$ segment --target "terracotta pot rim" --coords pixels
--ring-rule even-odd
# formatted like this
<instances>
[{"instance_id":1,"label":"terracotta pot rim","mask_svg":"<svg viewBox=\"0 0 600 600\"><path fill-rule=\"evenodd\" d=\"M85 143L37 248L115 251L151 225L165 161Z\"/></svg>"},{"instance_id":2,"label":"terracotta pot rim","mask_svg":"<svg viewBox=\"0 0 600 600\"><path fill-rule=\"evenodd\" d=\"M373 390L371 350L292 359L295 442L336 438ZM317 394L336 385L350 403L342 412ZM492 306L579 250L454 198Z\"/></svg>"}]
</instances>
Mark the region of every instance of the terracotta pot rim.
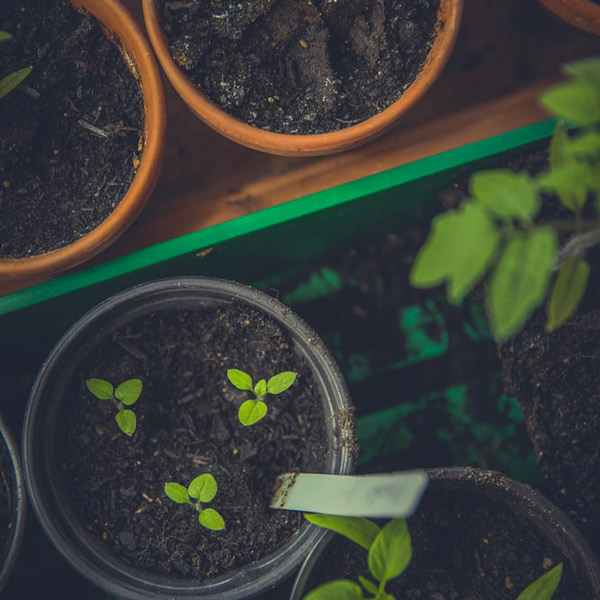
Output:
<instances>
[{"instance_id":1,"label":"terracotta pot rim","mask_svg":"<svg viewBox=\"0 0 600 600\"><path fill-rule=\"evenodd\" d=\"M156 184L160 170L164 149L166 129L166 106L161 74L149 44L136 22L119 0L69 0L74 7L85 9L96 17L102 24L118 38L123 56L142 86L144 117L144 144L138 170L127 192L113 212L93 230L71 244L45 253L27 257L11 258L0 258L0 277L25 279L53 274L84 262L114 242L133 222L141 212Z\"/></svg>"},{"instance_id":2,"label":"terracotta pot rim","mask_svg":"<svg viewBox=\"0 0 600 600\"><path fill-rule=\"evenodd\" d=\"M541 4L558 17L572 25L595 35L600 35L600 6L590 0L538 0Z\"/></svg>"},{"instance_id":3,"label":"terracotta pot rim","mask_svg":"<svg viewBox=\"0 0 600 600\"><path fill-rule=\"evenodd\" d=\"M217 106L193 84L173 60L157 9L157 0L143 0L144 18L151 42L161 65L174 88L195 114L210 126L231 140L254 149L281 155L303 156L327 154L353 148L382 133L414 105L431 86L446 65L457 37L463 9L463 0L440 0L440 10L438 14L444 24L439 28L431 50L420 72L399 99L381 112L360 123L335 132L310 135L296 135L271 132L247 124L235 118Z\"/></svg>"}]
</instances>

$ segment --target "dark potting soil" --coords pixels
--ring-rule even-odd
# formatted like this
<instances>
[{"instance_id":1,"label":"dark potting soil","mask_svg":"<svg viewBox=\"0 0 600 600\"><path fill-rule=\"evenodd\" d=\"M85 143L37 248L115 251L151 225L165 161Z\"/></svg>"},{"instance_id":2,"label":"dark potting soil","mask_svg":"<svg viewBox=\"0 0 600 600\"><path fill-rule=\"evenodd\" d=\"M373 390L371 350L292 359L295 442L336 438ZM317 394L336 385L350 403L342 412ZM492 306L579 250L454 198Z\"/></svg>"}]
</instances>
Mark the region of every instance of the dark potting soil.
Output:
<instances>
[{"instance_id":1,"label":"dark potting soil","mask_svg":"<svg viewBox=\"0 0 600 600\"><path fill-rule=\"evenodd\" d=\"M0 564L4 564L4 560L9 549L7 546L13 524L13 497L15 486L14 470L10 456L4 441L0 439Z\"/></svg>"},{"instance_id":2,"label":"dark potting soil","mask_svg":"<svg viewBox=\"0 0 600 600\"><path fill-rule=\"evenodd\" d=\"M27 79L0 102L0 257L20 257L41 254L70 244L97 227L113 211L127 191L134 177L142 145L143 109L141 91L114 44L108 41L96 20L73 10L67 1L21 0L0 3L0 29L10 32L14 37L0 47L0 77L28 65L34 69Z\"/></svg>"},{"instance_id":3,"label":"dark potting soil","mask_svg":"<svg viewBox=\"0 0 600 600\"><path fill-rule=\"evenodd\" d=\"M427 492L417 512L408 522L413 548L413 557L406 571L387 585L385 590L398 598L409 600L514 600L522 590L545 572L560 562L564 564L563 576L553 600L581 600L582 596L568 563L557 548L521 517L515 515L499 503L463 492L439 491ZM359 574L372 580L367 563L367 551L337 534L322 555L308 582L307 591L333 579L344 578L356 581Z\"/></svg>"},{"instance_id":4,"label":"dark potting soil","mask_svg":"<svg viewBox=\"0 0 600 600\"><path fill-rule=\"evenodd\" d=\"M266 556L285 543L303 522L298 514L268 509L276 476L287 471L319 472L323 470L327 446L323 412L318 388L305 361L295 353L288 335L260 312L235 305L217 310L159 312L139 319L115 333L84 361L64 410L66 444L60 459L72 504L84 525L124 562L135 567L178 578L208 579ZM267 397L268 414L261 422L247 428L239 424L236 411L249 393L235 389L226 378L227 368L240 368L259 380L289 369L299 373L297 381L283 394ZM84 379L97 376L117 384L132 377L141 377L144 387L140 400L133 406L139 424L132 439L117 430L112 402L96 400L85 388ZM187 486L194 477L209 472L217 479L218 493L210 505L223 515L227 528L219 533L202 527L192 506L174 504L164 493L165 482L174 481Z\"/></svg>"},{"instance_id":5,"label":"dark potting soil","mask_svg":"<svg viewBox=\"0 0 600 600\"><path fill-rule=\"evenodd\" d=\"M380 112L397 100L414 79L427 58L435 33L439 0L351 0L339 3L335 0L246 0L224 0L216 4L210 0L160 0L159 7L172 54L176 62L200 90L222 109L244 122L263 129L290 134L314 134L335 131L355 124Z\"/></svg>"}]
</instances>

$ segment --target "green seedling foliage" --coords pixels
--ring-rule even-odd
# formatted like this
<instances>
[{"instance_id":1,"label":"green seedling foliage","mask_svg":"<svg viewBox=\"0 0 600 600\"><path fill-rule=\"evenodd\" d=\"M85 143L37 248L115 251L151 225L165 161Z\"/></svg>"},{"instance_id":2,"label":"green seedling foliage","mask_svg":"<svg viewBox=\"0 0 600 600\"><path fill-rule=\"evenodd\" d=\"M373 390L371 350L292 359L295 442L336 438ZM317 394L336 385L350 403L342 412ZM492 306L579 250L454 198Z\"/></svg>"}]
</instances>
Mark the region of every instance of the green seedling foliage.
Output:
<instances>
[{"instance_id":1,"label":"green seedling foliage","mask_svg":"<svg viewBox=\"0 0 600 600\"><path fill-rule=\"evenodd\" d=\"M381 529L372 521L368 519L355 517L349 517L321 514L311 514L307 513L303 516L310 522L321 527L331 530L346 537L368 551Z\"/></svg>"},{"instance_id":2,"label":"green seedling foliage","mask_svg":"<svg viewBox=\"0 0 600 600\"><path fill-rule=\"evenodd\" d=\"M536 181L526 173L517 173L507 170L498 169L474 173L470 179L469 186L471 196L494 215L502 220L515 219L526 222L530 221L539 213L540 201Z\"/></svg>"},{"instance_id":3,"label":"green seedling foliage","mask_svg":"<svg viewBox=\"0 0 600 600\"><path fill-rule=\"evenodd\" d=\"M0 99L4 98L9 93L19 85L30 74L34 67L29 66L10 73L0 80ZM12 34L6 31L0 30L0 43L7 41L13 38Z\"/></svg>"},{"instance_id":4,"label":"green seedling foliage","mask_svg":"<svg viewBox=\"0 0 600 600\"><path fill-rule=\"evenodd\" d=\"M297 377L297 373L289 371L282 372L272 377L268 381L265 379L261 379L254 385L251 376L243 371L236 369L228 369L227 376L230 382L238 389L253 392L255 397L242 403L238 411L238 416L239 420L243 425L248 426L254 424L262 419L267 414L268 408L264 400L267 394L278 394L288 389L295 381Z\"/></svg>"},{"instance_id":5,"label":"green seedling foliage","mask_svg":"<svg viewBox=\"0 0 600 600\"><path fill-rule=\"evenodd\" d=\"M364 590L375 600L396 600L393 596L385 592L385 587L388 582L402 574L410 562L412 555L412 544L406 521L402 519L393 519L380 529L375 523L367 519L356 517L344 517L332 515L304 514L305 518L310 522L343 535L368 551L367 560L369 569L377 584L359 574L358 578L359 584L347 579L337 580L323 584L305 596L304 600L337 600L341 598L356 599L365 599Z\"/></svg>"},{"instance_id":6,"label":"green seedling foliage","mask_svg":"<svg viewBox=\"0 0 600 600\"><path fill-rule=\"evenodd\" d=\"M517 333L531 315L547 299L547 330L552 331L563 324L577 309L589 279L589 266L584 257L586 250L600 242L600 131L597 126L600 121L600 57L565 65L563 71L573 79L553 87L541 96L540 101L550 112L583 128L574 134L570 134L561 120L550 143L549 169L536 177L500 169L473 173L469 183L470 197L456 210L446 212L435 217L427 240L417 255L410 274L410 282L414 287L427 288L445 284L448 301L457 305L478 282L485 280L486 305L492 331L497 339L503 340ZM549 193L572 213L572 219L538 224L533 221ZM557 231L570 232L572 236L559 255ZM590 199L596 214L594 218L588 218ZM555 283L550 285L557 269Z\"/></svg>"},{"instance_id":7,"label":"green seedling foliage","mask_svg":"<svg viewBox=\"0 0 600 600\"><path fill-rule=\"evenodd\" d=\"M546 573L541 576L520 593L516 600L551 600L561 580L563 569L563 564L561 563Z\"/></svg>"},{"instance_id":8,"label":"green seedling foliage","mask_svg":"<svg viewBox=\"0 0 600 600\"><path fill-rule=\"evenodd\" d=\"M176 482L169 482L165 483L164 488L165 493L169 499L178 504L190 504L198 513L198 522L203 526L211 530L218 531L225 528L225 522L221 515L214 509L205 507L204 504L213 500L216 495L218 488L215 478L211 474L207 473L194 478L190 483L187 488Z\"/></svg>"},{"instance_id":9,"label":"green seedling foliage","mask_svg":"<svg viewBox=\"0 0 600 600\"><path fill-rule=\"evenodd\" d=\"M495 337L500 340L506 339L518 331L536 308L544 301L550 283L557 252L557 234L551 227L542 227L530 233L519 233L509 241L491 277L488 299L490 320Z\"/></svg>"},{"instance_id":10,"label":"green seedling foliage","mask_svg":"<svg viewBox=\"0 0 600 600\"><path fill-rule=\"evenodd\" d=\"M547 304L547 320L546 329L549 333L564 324L574 313L586 289L590 273L590 265L581 257L570 257L561 265Z\"/></svg>"},{"instance_id":11,"label":"green seedling foliage","mask_svg":"<svg viewBox=\"0 0 600 600\"><path fill-rule=\"evenodd\" d=\"M410 282L415 288L430 288L447 282L447 296L451 303L458 304L480 279L486 271L496 252L500 237L496 227L484 208L480 207L474 201L466 200L458 210L440 214L433 219L430 235L418 254L410 274Z\"/></svg>"},{"instance_id":12,"label":"green seedling foliage","mask_svg":"<svg viewBox=\"0 0 600 600\"><path fill-rule=\"evenodd\" d=\"M137 421L135 413L131 410L123 407L132 405L139 399L143 386L141 379L132 379L122 382L115 391L113 384L105 380L97 378L91 378L85 381L88 390L97 398L101 400L111 400L117 409L115 420L120 430L127 435L131 437L135 432L137 425Z\"/></svg>"}]
</instances>

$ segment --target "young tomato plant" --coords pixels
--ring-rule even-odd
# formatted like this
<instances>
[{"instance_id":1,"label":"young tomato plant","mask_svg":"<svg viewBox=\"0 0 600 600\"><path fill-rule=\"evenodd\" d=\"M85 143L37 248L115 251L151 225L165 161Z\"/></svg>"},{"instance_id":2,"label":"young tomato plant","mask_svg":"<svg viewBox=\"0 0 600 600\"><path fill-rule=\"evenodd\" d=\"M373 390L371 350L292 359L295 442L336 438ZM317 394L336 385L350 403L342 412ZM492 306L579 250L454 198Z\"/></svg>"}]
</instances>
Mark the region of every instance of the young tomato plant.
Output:
<instances>
[{"instance_id":1,"label":"young tomato plant","mask_svg":"<svg viewBox=\"0 0 600 600\"><path fill-rule=\"evenodd\" d=\"M217 531L225 528L225 523L221 515L215 510L211 508L205 508L204 504L212 501L217 493L217 484L215 478L210 474L204 474L193 479L187 488L180 484L175 482L169 482L165 484L164 489L167 496L173 501L180 504L190 504L198 513L198 520L200 524L209 529Z\"/></svg>"},{"instance_id":2,"label":"young tomato plant","mask_svg":"<svg viewBox=\"0 0 600 600\"><path fill-rule=\"evenodd\" d=\"M405 519L393 519L382 528L372 521L364 518L316 514L304 514L305 518L312 523L339 533L366 550L368 569L375 582L361 575L357 575L358 583L348 579L335 580L321 585L307 594L302 600L396 600L394 596L385 590L387 583L393 579L399 577L409 566L412 556L412 543ZM562 576L563 565L560 563L537 579L520 593L516 600L551 600Z\"/></svg>"},{"instance_id":3,"label":"young tomato plant","mask_svg":"<svg viewBox=\"0 0 600 600\"><path fill-rule=\"evenodd\" d=\"M91 378L86 381L86 387L95 397L101 400L111 400L115 405L118 411L115 417L118 426L122 432L129 436L133 435L136 429L137 422L135 413L131 410L123 407L133 405L140 397L142 390L142 381L139 379L131 379L122 383L115 389L111 383L103 379Z\"/></svg>"},{"instance_id":4,"label":"young tomato plant","mask_svg":"<svg viewBox=\"0 0 600 600\"><path fill-rule=\"evenodd\" d=\"M251 376L243 371L236 369L228 369L227 376L229 380L237 389L251 391L255 397L244 402L240 407L238 413L238 418L243 425L249 426L261 420L267 414L267 405L264 401L267 394L279 394L286 390L293 384L297 377L297 373L289 371L282 372L270 378L269 380L261 379L254 385Z\"/></svg>"},{"instance_id":5,"label":"young tomato plant","mask_svg":"<svg viewBox=\"0 0 600 600\"><path fill-rule=\"evenodd\" d=\"M410 274L410 282L414 287L427 288L446 283L448 301L457 305L478 282L485 279L485 302L493 334L499 340L505 340L519 331L530 316L547 298L547 331L552 331L563 324L575 312L587 285L590 267L584 256L587 250L600 242L600 131L596 126L600 121L600 58L579 61L564 68L572 80L557 86L542 94L541 103L553 114L579 126L577 134L569 134L561 121L550 144L548 169L537 176L502 169L477 172L469 180L469 196L458 209L440 214L433 220L429 236L417 255ZM572 218L536 223L543 201L542 194L549 194L558 199ZM570 239L559 249L559 232L570 234Z\"/></svg>"},{"instance_id":6,"label":"young tomato plant","mask_svg":"<svg viewBox=\"0 0 600 600\"><path fill-rule=\"evenodd\" d=\"M9 93L21 83L32 71L33 67L29 66L10 73L1 79L0 80L0 99L4 98ZM5 42L12 39L12 35L6 31L0 30L0 42Z\"/></svg>"}]
</instances>

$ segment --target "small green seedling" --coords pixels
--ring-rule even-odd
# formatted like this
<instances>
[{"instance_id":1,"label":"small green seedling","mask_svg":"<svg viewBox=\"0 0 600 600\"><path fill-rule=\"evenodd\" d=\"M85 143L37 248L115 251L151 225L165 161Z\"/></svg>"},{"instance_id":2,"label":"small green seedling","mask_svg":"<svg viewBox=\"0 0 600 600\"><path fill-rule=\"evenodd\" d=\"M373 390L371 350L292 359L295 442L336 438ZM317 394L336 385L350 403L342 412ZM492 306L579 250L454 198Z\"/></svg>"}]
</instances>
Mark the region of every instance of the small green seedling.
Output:
<instances>
[{"instance_id":1,"label":"small green seedling","mask_svg":"<svg viewBox=\"0 0 600 600\"><path fill-rule=\"evenodd\" d=\"M139 379L130 379L120 384L115 390L112 384L103 379L91 378L86 381L86 387L95 397L101 400L112 400L118 411L115 417L118 426L122 432L131 437L136 429L136 417L134 412L123 407L133 405L141 395L142 389L142 381Z\"/></svg>"},{"instance_id":2,"label":"small green seedling","mask_svg":"<svg viewBox=\"0 0 600 600\"><path fill-rule=\"evenodd\" d=\"M393 595L385 591L386 584L391 580L401 575L407 568L412 558L412 543L405 519L395 519L390 521L382 528L370 520L358 517L346 517L318 514L304 514L305 518L310 522L340 534L367 550L368 554L367 560L370 573L377 583L361 575L357 575L358 583L348 579L335 580L321 585L307 594L303 600L396 600ZM520 593L516 600L551 600L560 582L563 567L562 562L541 576Z\"/></svg>"},{"instance_id":3,"label":"small green seedling","mask_svg":"<svg viewBox=\"0 0 600 600\"><path fill-rule=\"evenodd\" d=\"M0 99L4 98L9 93L19 85L32 71L33 67L31 66L10 73L0 80ZM0 42L4 42L10 40L13 36L6 31L0 30Z\"/></svg>"},{"instance_id":4,"label":"small green seedling","mask_svg":"<svg viewBox=\"0 0 600 600\"><path fill-rule=\"evenodd\" d=\"M368 568L376 583L361 575L357 577L359 583L346 579L335 580L321 585L305 596L304 600L362 600L366 598L377 600L395 600L394 596L385 591L386 584L403 573L410 563L412 556L412 543L405 519L393 519L382 528L370 520L363 518L316 514L305 514L305 518L312 523L339 533L361 546L368 552Z\"/></svg>"},{"instance_id":5,"label":"small green seedling","mask_svg":"<svg viewBox=\"0 0 600 600\"><path fill-rule=\"evenodd\" d=\"M563 570L563 563L560 563L541 576L521 592L521 593L516 600L551 600L560 582Z\"/></svg>"},{"instance_id":6,"label":"small green seedling","mask_svg":"<svg viewBox=\"0 0 600 600\"><path fill-rule=\"evenodd\" d=\"M251 376L241 370L235 369L228 369L227 376L229 380L236 388L253 392L256 398L247 400L239 407L238 418L242 424L248 426L260 421L267 414L267 406L264 400L267 394L279 394L286 390L293 384L297 377L297 373L289 371L282 372L272 377L267 381L264 379L259 380L254 386Z\"/></svg>"},{"instance_id":7,"label":"small green seedling","mask_svg":"<svg viewBox=\"0 0 600 600\"><path fill-rule=\"evenodd\" d=\"M217 531L225 528L225 523L221 515L215 510L211 508L205 508L202 504L212 501L217 492L217 484L215 478L210 474L204 474L197 477L191 482L187 488L180 484L175 482L169 482L165 484L164 489L167 496L173 501L180 504L189 504L195 508L199 513L198 520L200 524L209 529Z\"/></svg>"}]
</instances>

